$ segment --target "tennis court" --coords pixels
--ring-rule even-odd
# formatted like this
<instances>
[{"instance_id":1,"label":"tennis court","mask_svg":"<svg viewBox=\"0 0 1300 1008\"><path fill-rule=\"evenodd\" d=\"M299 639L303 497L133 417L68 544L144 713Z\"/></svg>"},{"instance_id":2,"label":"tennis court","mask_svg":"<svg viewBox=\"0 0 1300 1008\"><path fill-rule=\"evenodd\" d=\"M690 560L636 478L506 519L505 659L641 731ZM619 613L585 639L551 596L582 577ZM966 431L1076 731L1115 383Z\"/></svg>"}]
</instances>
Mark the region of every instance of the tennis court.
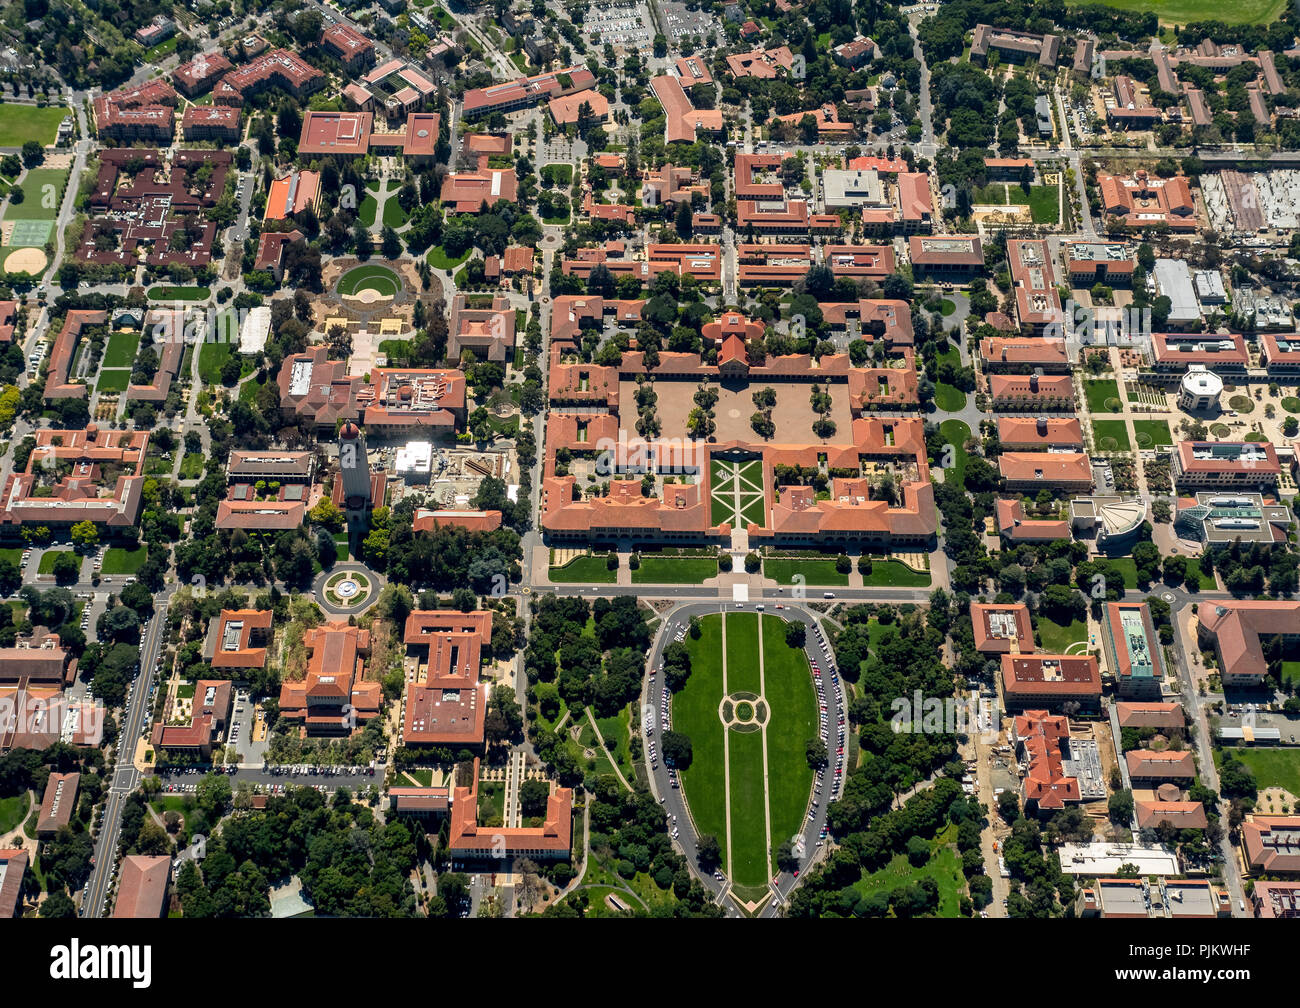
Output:
<instances>
[{"instance_id":1,"label":"tennis court","mask_svg":"<svg viewBox=\"0 0 1300 1008\"><path fill-rule=\"evenodd\" d=\"M7 245L11 247L44 247L51 235L55 222L51 220L27 219L12 220L12 228L8 236Z\"/></svg>"}]
</instances>

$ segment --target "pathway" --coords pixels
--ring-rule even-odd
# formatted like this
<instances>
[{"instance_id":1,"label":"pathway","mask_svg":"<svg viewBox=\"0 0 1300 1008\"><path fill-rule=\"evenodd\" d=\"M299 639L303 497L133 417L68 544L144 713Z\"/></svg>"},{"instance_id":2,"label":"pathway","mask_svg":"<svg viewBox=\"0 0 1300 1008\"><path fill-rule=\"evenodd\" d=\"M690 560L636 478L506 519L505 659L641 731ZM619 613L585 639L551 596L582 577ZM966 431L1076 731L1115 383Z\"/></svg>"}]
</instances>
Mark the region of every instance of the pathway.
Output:
<instances>
[{"instance_id":1,"label":"pathway","mask_svg":"<svg viewBox=\"0 0 1300 1008\"><path fill-rule=\"evenodd\" d=\"M759 613L758 621L759 693L768 709L768 714L759 729L762 746L763 787L765 838L765 847L767 854L767 870L771 870L771 853L773 849L770 804L769 767L768 755L767 728L772 716L771 705L766 699L765 680L765 652L763 636L763 615ZM774 889L776 897L780 899L780 892Z\"/></svg>"},{"instance_id":2,"label":"pathway","mask_svg":"<svg viewBox=\"0 0 1300 1008\"><path fill-rule=\"evenodd\" d=\"M590 707L586 707L585 712L588 721L594 732L596 744L605 752L615 775L623 786L629 791L634 790L622 774L617 762L610 754Z\"/></svg>"},{"instance_id":3,"label":"pathway","mask_svg":"<svg viewBox=\"0 0 1300 1008\"><path fill-rule=\"evenodd\" d=\"M723 728L724 742L724 785L725 833L725 861L728 877L734 877L734 863L732 855L731 793L730 774L730 731L724 724ZM722 693L724 697L729 695L727 680L727 663L725 659L727 651L727 621L724 614L722 621L720 653L723 657L722 666Z\"/></svg>"}]
</instances>

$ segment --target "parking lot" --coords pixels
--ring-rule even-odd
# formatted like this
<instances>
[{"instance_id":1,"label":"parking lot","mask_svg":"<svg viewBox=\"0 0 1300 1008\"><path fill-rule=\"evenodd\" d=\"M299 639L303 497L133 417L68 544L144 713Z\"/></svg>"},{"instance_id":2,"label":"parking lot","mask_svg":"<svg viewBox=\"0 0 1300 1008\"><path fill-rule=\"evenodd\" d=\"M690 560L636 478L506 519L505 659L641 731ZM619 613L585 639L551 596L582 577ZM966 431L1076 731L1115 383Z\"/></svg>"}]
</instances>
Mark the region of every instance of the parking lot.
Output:
<instances>
[{"instance_id":1,"label":"parking lot","mask_svg":"<svg viewBox=\"0 0 1300 1008\"><path fill-rule=\"evenodd\" d=\"M654 23L647 4L642 2L622 3L592 3L586 10L582 26L583 33L594 46L602 46L607 43L625 51L649 52L653 47Z\"/></svg>"},{"instance_id":2,"label":"parking lot","mask_svg":"<svg viewBox=\"0 0 1300 1008\"><path fill-rule=\"evenodd\" d=\"M711 32L721 37L721 27L718 19L706 10L688 10L685 4L674 0L661 4L661 9L665 22L665 34L671 43L689 37L694 37L704 41Z\"/></svg>"}]
</instances>

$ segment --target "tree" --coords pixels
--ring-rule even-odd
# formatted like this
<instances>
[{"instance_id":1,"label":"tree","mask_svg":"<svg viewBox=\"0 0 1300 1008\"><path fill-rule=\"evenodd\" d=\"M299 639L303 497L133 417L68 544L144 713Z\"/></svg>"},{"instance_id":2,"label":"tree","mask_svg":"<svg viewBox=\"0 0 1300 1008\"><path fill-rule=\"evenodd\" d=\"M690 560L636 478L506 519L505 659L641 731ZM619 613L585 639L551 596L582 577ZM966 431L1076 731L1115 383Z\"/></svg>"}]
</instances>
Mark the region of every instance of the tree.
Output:
<instances>
[{"instance_id":1,"label":"tree","mask_svg":"<svg viewBox=\"0 0 1300 1008\"><path fill-rule=\"evenodd\" d=\"M681 733L669 730L663 733L661 739L662 751L666 765L682 770L689 768L693 759L692 745L689 737Z\"/></svg>"},{"instance_id":2,"label":"tree","mask_svg":"<svg viewBox=\"0 0 1300 1008\"><path fill-rule=\"evenodd\" d=\"M699 837L696 845L697 859L701 868L705 871L712 871L721 863L721 848L718 840L715 836L707 834Z\"/></svg>"},{"instance_id":3,"label":"tree","mask_svg":"<svg viewBox=\"0 0 1300 1008\"><path fill-rule=\"evenodd\" d=\"M73 552L59 552L55 558L53 566L53 572L57 584L66 584L75 583L80 577L81 560Z\"/></svg>"},{"instance_id":4,"label":"tree","mask_svg":"<svg viewBox=\"0 0 1300 1008\"><path fill-rule=\"evenodd\" d=\"M788 646L792 648L803 648L806 640L806 625L801 621L789 621L785 627L785 639Z\"/></svg>"},{"instance_id":5,"label":"tree","mask_svg":"<svg viewBox=\"0 0 1300 1008\"><path fill-rule=\"evenodd\" d=\"M807 741L806 746L806 756L809 767L815 771L826 767L828 763L828 750L825 744L819 739L814 738Z\"/></svg>"},{"instance_id":6,"label":"tree","mask_svg":"<svg viewBox=\"0 0 1300 1008\"><path fill-rule=\"evenodd\" d=\"M60 890L49 894L41 904L38 917L50 919L62 919L75 918L77 914L75 905L69 896L64 891Z\"/></svg>"},{"instance_id":7,"label":"tree","mask_svg":"<svg viewBox=\"0 0 1300 1008\"><path fill-rule=\"evenodd\" d=\"M549 784L545 780L529 779L522 783L519 790L519 801L522 814L529 817L545 815L550 792Z\"/></svg>"},{"instance_id":8,"label":"tree","mask_svg":"<svg viewBox=\"0 0 1300 1008\"><path fill-rule=\"evenodd\" d=\"M43 162L45 155L43 145L35 140L27 140L22 147L22 157L24 165L30 169L39 165Z\"/></svg>"},{"instance_id":9,"label":"tree","mask_svg":"<svg viewBox=\"0 0 1300 1008\"><path fill-rule=\"evenodd\" d=\"M1131 790L1124 789L1113 793L1108 800L1108 812L1110 820L1117 825L1127 826L1131 822L1134 811L1134 802Z\"/></svg>"},{"instance_id":10,"label":"tree","mask_svg":"<svg viewBox=\"0 0 1300 1008\"><path fill-rule=\"evenodd\" d=\"M84 520L71 526L70 535L75 547L81 552L85 553L89 552L98 544L99 534L97 526L91 520Z\"/></svg>"}]
</instances>

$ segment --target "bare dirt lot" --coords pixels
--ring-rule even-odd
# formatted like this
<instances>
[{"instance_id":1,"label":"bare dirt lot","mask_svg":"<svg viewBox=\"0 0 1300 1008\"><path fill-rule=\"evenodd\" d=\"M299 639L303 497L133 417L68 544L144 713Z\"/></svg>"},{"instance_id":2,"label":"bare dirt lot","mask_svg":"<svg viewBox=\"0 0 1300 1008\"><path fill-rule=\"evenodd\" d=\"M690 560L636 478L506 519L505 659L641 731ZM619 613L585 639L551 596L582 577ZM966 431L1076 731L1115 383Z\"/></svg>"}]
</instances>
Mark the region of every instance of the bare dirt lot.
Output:
<instances>
[{"instance_id":1,"label":"bare dirt lot","mask_svg":"<svg viewBox=\"0 0 1300 1008\"><path fill-rule=\"evenodd\" d=\"M756 382L742 387L713 385L720 393L714 411L717 428L715 436L718 442L736 440L760 443L762 439L751 429L750 418L757 411L751 396L761 389L771 386L777 393L777 403L771 414L777 433L772 440L777 443L809 444L818 442L812 431L812 424L817 418L810 405L811 383L803 384ZM698 387L697 382L657 379L653 385L658 396L657 409L664 438L686 438L686 418L694 407L693 397ZM841 384L820 386L831 393L833 406L829 416L837 428L835 440L847 440L851 421L847 385ZM634 410L636 386L634 382L621 382L620 398L625 410Z\"/></svg>"}]
</instances>

